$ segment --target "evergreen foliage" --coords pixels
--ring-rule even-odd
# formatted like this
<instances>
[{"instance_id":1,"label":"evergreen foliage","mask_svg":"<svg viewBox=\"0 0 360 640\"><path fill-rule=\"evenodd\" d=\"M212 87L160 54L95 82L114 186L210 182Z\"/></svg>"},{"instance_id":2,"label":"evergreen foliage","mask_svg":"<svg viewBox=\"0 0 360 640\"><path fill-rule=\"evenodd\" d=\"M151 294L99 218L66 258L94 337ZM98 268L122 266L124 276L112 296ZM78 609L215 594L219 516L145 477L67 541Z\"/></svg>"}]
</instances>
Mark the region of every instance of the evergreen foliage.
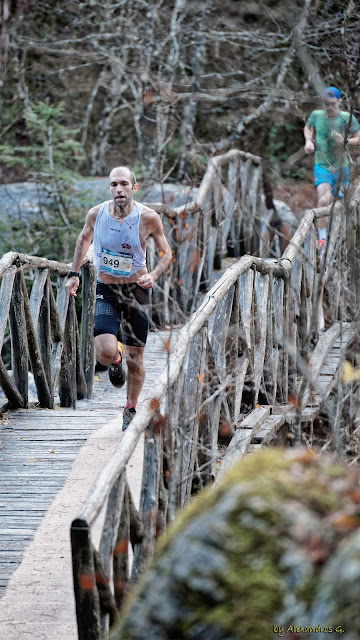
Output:
<instances>
[{"instance_id":1,"label":"evergreen foliage","mask_svg":"<svg viewBox=\"0 0 360 640\"><path fill-rule=\"evenodd\" d=\"M7 167L23 167L29 180L35 184L38 197L38 206L39 214L33 222L27 221L28 233L24 235L24 221L21 217L7 224L7 239L3 250L14 248L19 251L38 254L46 257L69 260L69 243L78 232L78 225L73 228L79 216L71 209L71 188L75 179L80 177L77 169L84 156L80 144L75 138L77 131L62 123L64 104L60 101L55 107L39 100L38 102L29 102L23 115L26 137L26 143L14 145L8 142L0 146L0 161Z\"/></svg>"}]
</instances>

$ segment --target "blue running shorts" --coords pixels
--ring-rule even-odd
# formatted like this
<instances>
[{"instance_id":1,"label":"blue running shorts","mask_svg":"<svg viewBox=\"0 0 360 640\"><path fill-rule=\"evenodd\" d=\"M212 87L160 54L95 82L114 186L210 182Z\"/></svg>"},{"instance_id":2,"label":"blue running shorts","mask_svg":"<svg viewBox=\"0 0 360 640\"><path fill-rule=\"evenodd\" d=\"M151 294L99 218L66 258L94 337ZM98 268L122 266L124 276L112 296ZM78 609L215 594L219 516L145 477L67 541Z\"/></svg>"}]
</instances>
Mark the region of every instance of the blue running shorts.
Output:
<instances>
[{"instance_id":1,"label":"blue running shorts","mask_svg":"<svg viewBox=\"0 0 360 640\"><path fill-rule=\"evenodd\" d=\"M339 171L329 171L325 169L319 165L315 164L314 167L314 173L315 187L316 187L323 183L327 183L330 184L333 196L336 197L342 198L344 194L344 188L348 187L349 183L349 170L348 166L345 166L342 171L342 184L338 185L340 173ZM336 191L339 190L339 193Z\"/></svg>"}]
</instances>

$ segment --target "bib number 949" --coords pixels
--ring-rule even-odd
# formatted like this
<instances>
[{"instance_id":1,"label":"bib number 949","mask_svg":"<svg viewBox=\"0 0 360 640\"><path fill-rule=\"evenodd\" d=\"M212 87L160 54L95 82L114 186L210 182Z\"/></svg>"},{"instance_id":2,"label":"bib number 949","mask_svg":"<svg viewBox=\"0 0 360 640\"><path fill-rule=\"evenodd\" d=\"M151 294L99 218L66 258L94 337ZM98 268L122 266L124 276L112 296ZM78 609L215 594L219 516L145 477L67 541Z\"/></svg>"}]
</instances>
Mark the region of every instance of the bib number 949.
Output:
<instances>
[{"instance_id":1,"label":"bib number 949","mask_svg":"<svg viewBox=\"0 0 360 640\"><path fill-rule=\"evenodd\" d=\"M122 252L117 252L113 251L103 248L101 256L101 266L100 270L113 276L117 277L124 276L128 277L131 272L133 255L128 253Z\"/></svg>"}]
</instances>

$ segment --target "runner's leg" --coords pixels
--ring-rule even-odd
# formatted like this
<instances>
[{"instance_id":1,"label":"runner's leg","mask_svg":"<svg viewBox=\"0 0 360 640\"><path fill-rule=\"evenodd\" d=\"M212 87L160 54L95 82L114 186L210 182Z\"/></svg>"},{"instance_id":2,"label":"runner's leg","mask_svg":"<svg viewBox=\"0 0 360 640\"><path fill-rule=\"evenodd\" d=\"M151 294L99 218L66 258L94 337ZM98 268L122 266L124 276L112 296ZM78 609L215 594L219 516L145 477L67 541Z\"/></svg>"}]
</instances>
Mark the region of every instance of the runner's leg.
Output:
<instances>
[{"instance_id":1,"label":"runner's leg","mask_svg":"<svg viewBox=\"0 0 360 640\"><path fill-rule=\"evenodd\" d=\"M110 288L102 283L98 283L96 291L96 299L94 319L94 329L96 357L97 361L106 366L110 366L118 353L118 341L117 336L120 323L120 313L119 309L115 308L115 298Z\"/></svg>"},{"instance_id":2,"label":"runner's leg","mask_svg":"<svg viewBox=\"0 0 360 640\"><path fill-rule=\"evenodd\" d=\"M149 327L149 302L150 300L149 291L142 288L135 284L128 286L126 294L127 298L127 302L124 306L124 324L125 340L126 344L125 349L125 355L128 373L127 378L127 403L131 406L135 407L143 384L145 375L144 362L144 348L146 343Z\"/></svg>"},{"instance_id":3,"label":"runner's leg","mask_svg":"<svg viewBox=\"0 0 360 640\"><path fill-rule=\"evenodd\" d=\"M118 342L117 337L112 334L105 333L105 334L96 335L95 340L96 360L102 364L108 367L112 363L116 356L118 352Z\"/></svg>"},{"instance_id":4,"label":"runner's leg","mask_svg":"<svg viewBox=\"0 0 360 640\"><path fill-rule=\"evenodd\" d=\"M331 185L325 182L320 184L316 187L318 200L318 207L323 207L327 206L331 204L333 199ZM323 217L318 219L317 224L318 228L326 228L328 221L327 217Z\"/></svg>"},{"instance_id":5,"label":"runner's leg","mask_svg":"<svg viewBox=\"0 0 360 640\"><path fill-rule=\"evenodd\" d=\"M313 169L315 185L317 193L317 197L318 201L317 206L322 207L328 206L333 201L332 190L333 176L331 172L328 171L319 165L315 164ZM326 229L328 220L326 216L317 220L317 229Z\"/></svg>"},{"instance_id":6,"label":"runner's leg","mask_svg":"<svg viewBox=\"0 0 360 640\"><path fill-rule=\"evenodd\" d=\"M127 399L130 406L135 406L138 400L143 384L145 376L144 359L144 347L126 346L125 349L125 355L127 367Z\"/></svg>"}]
</instances>

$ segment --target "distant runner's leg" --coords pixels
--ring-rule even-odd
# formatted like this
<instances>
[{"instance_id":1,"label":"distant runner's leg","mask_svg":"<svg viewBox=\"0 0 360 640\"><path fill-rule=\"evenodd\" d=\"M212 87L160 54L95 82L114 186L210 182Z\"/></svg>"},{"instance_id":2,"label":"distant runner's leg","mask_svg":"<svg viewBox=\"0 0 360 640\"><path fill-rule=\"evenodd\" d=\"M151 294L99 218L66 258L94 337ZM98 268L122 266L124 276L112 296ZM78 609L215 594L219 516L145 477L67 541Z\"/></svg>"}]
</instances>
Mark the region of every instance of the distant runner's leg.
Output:
<instances>
[{"instance_id":1,"label":"distant runner's leg","mask_svg":"<svg viewBox=\"0 0 360 640\"><path fill-rule=\"evenodd\" d=\"M331 185L325 182L320 184L316 187L318 200L318 207L325 207L331 204L333 200ZM319 240L326 240L326 231L328 223L328 217L324 217L317 220L317 225L318 231L323 230L325 231L325 239L323 233L319 233Z\"/></svg>"}]
</instances>

